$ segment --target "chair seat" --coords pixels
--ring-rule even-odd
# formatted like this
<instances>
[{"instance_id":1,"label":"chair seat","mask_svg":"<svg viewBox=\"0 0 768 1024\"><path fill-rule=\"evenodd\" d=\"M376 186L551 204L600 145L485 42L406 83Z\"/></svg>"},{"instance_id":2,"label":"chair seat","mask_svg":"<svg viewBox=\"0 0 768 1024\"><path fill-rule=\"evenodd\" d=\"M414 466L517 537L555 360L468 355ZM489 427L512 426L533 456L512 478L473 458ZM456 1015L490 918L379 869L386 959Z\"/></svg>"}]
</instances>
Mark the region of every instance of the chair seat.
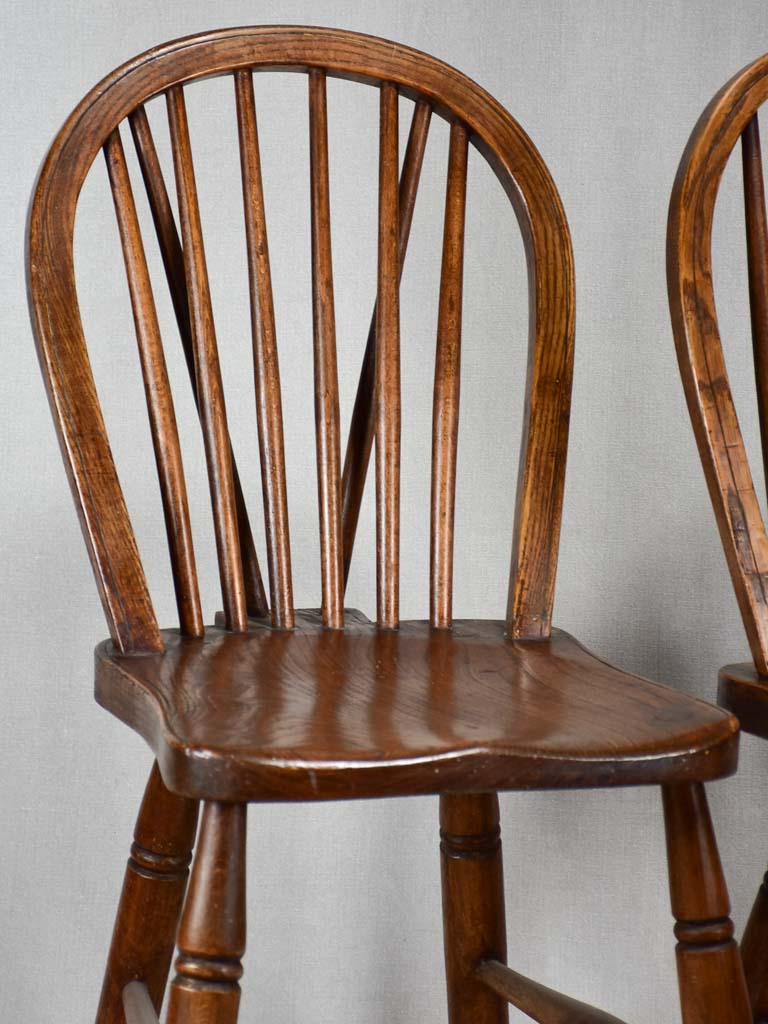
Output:
<instances>
[{"instance_id":1,"label":"chair seat","mask_svg":"<svg viewBox=\"0 0 768 1024\"><path fill-rule=\"evenodd\" d=\"M164 653L121 655L108 640L96 650L96 694L98 702L140 733L153 749L168 788L196 798L226 800L317 799L499 789L590 787L710 779L728 774L736 768L738 727L732 715L705 702L613 668L590 654L571 636L557 630L549 640L509 641L499 621L457 621L451 630L434 630L424 621L403 622L397 631L379 629L358 612L348 612L344 631L324 630L316 612L299 612L295 630L282 632L254 622L248 633L235 634L213 627L200 639L182 638L177 631L164 631Z\"/></svg>"}]
</instances>

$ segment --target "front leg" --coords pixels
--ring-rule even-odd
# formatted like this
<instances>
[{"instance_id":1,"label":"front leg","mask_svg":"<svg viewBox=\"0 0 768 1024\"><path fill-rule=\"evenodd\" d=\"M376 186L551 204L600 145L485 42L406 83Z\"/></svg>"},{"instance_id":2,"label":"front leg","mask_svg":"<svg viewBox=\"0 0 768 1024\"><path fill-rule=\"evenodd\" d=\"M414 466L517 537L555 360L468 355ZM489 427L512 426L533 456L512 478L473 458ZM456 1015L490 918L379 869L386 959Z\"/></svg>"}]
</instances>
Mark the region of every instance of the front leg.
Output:
<instances>
[{"instance_id":1,"label":"front leg","mask_svg":"<svg viewBox=\"0 0 768 1024\"><path fill-rule=\"evenodd\" d=\"M134 832L134 839L126 869L95 1024L124 1024L122 991L130 981L139 980L145 983L158 1015L161 1007L176 938L176 933L184 897L197 821L198 802L174 794L164 786L156 761L150 773Z\"/></svg>"}]
</instances>

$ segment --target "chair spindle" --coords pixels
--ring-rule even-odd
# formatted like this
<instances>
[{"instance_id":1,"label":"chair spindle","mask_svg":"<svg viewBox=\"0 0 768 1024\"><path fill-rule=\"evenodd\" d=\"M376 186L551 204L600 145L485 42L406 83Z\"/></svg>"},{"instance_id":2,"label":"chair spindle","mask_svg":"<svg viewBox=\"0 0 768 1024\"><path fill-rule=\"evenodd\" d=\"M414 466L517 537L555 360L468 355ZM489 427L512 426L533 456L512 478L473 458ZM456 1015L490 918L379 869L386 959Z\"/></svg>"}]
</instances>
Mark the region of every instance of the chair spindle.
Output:
<instances>
[{"instance_id":1,"label":"chair spindle","mask_svg":"<svg viewBox=\"0 0 768 1024\"><path fill-rule=\"evenodd\" d=\"M341 529L340 423L332 266L328 156L326 78L323 69L309 69L309 89L313 325L314 351L315 404L322 581L322 615L324 625L331 628L343 628L343 602L344 592Z\"/></svg>"},{"instance_id":2,"label":"chair spindle","mask_svg":"<svg viewBox=\"0 0 768 1024\"><path fill-rule=\"evenodd\" d=\"M446 198L434 385L431 502L430 603L430 622L436 628L450 628L452 620L452 592L456 469L460 390L461 321L462 313L465 209L468 154L468 133L465 125L455 122L451 126Z\"/></svg>"},{"instance_id":3,"label":"chair spindle","mask_svg":"<svg viewBox=\"0 0 768 1024\"><path fill-rule=\"evenodd\" d=\"M356 532L375 430L375 406L374 399L375 377L376 308L374 304L350 425L342 477L342 524L344 571L345 586L348 579ZM398 241L399 271L402 275L431 116L431 107L422 99L415 104L400 180Z\"/></svg>"},{"instance_id":4,"label":"chair spindle","mask_svg":"<svg viewBox=\"0 0 768 1024\"><path fill-rule=\"evenodd\" d=\"M172 209L146 112L143 106L139 106L128 117L153 220L196 405L199 411L199 404L183 255ZM237 466L233 453L231 459L247 604L249 615L258 618L267 615L268 606Z\"/></svg>"},{"instance_id":5,"label":"chair spindle","mask_svg":"<svg viewBox=\"0 0 768 1024\"><path fill-rule=\"evenodd\" d=\"M210 483L226 628L239 633L248 629L247 612L231 464L231 451L216 340L186 111L182 88L174 85L167 93L168 114L173 148L182 240L200 412Z\"/></svg>"},{"instance_id":6,"label":"chair spindle","mask_svg":"<svg viewBox=\"0 0 768 1024\"><path fill-rule=\"evenodd\" d=\"M749 290L754 362L764 471L768 478L768 222L766 218L765 192L761 152L758 118L757 112L747 125L742 135L742 148Z\"/></svg>"},{"instance_id":7,"label":"chair spindle","mask_svg":"<svg viewBox=\"0 0 768 1024\"><path fill-rule=\"evenodd\" d=\"M117 128L108 138L104 150L124 258L133 314L169 546L173 578L181 630L188 636L202 636L204 631L179 438L157 316L136 209L120 134Z\"/></svg>"},{"instance_id":8,"label":"chair spindle","mask_svg":"<svg viewBox=\"0 0 768 1024\"><path fill-rule=\"evenodd\" d=\"M281 396L275 322L253 81L250 69L235 72L235 83L248 262L257 414L270 588L271 622L277 628L293 628L294 620Z\"/></svg>"},{"instance_id":9,"label":"chair spindle","mask_svg":"<svg viewBox=\"0 0 768 1024\"><path fill-rule=\"evenodd\" d=\"M376 523L377 545L377 619L380 627L397 628L399 620L399 517L401 412L400 401L398 209L398 93L393 83L383 82L380 88L379 218L378 239L378 276L376 322L375 396L376 412Z\"/></svg>"}]
</instances>

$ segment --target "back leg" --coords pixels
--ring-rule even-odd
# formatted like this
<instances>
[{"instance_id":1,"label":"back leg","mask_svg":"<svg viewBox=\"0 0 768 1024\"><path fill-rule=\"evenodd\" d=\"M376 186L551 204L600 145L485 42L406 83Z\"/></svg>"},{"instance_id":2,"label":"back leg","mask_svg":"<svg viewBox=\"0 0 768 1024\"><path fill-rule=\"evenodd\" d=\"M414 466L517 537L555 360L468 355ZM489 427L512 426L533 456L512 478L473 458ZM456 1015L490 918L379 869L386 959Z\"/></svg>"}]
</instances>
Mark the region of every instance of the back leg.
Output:
<instances>
[{"instance_id":1,"label":"back leg","mask_svg":"<svg viewBox=\"0 0 768 1024\"><path fill-rule=\"evenodd\" d=\"M662 786L663 794L672 910L676 920L677 960L683 1024L753 1024L739 950L734 940L729 901L703 786L700 782Z\"/></svg>"},{"instance_id":2,"label":"back leg","mask_svg":"<svg viewBox=\"0 0 768 1024\"><path fill-rule=\"evenodd\" d=\"M764 1024L768 1019L768 873L766 873L755 899L752 910L745 929L741 945L742 958L753 1015L756 1024Z\"/></svg>"},{"instance_id":3,"label":"back leg","mask_svg":"<svg viewBox=\"0 0 768 1024\"><path fill-rule=\"evenodd\" d=\"M443 795L440 800L441 847L444 935L449 1024L506 1024L508 1017L506 1001L490 989L474 973L481 961L488 959L506 962L506 939L503 876L498 800L495 794Z\"/></svg>"},{"instance_id":4,"label":"back leg","mask_svg":"<svg viewBox=\"0 0 768 1024\"><path fill-rule=\"evenodd\" d=\"M171 986L168 1013L168 1024L236 1024L240 997L239 979L242 974L241 958L245 948L245 888L246 804L206 802L203 810L198 845L189 889L179 929L176 975Z\"/></svg>"},{"instance_id":5,"label":"back leg","mask_svg":"<svg viewBox=\"0 0 768 1024\"><path fill-rule=\"evenodd\" d=\"M134 831L134 839L126 869L95 1024L123 1024L122 990L131 981L137 979L145 982L155 1009L159 1014L174 948L179 917L183 902L197 821L198 802L174 794L164 786L156 761L150 774Z\"/></svg>"}]
</instances>

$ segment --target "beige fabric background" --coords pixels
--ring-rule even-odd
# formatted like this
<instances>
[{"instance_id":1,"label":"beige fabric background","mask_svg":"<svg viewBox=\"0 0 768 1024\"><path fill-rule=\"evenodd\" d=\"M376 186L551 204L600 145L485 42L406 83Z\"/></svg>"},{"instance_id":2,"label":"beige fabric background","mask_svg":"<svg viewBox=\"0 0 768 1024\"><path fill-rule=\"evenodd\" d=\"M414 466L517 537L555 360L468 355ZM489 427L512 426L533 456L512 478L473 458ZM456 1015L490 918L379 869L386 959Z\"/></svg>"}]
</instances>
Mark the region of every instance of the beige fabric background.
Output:
<instances>
[{"instance_id":1,"label":"beige fabric background","mask_svg":"<svg viewBox=\"0 0 768 1024\"><path fill-rule=\"evenodd\" d=\"M577 269L577 364L556 621L616 663L703 696L713 696L718 665L748 656L685 411L668 322L663 274L667 196L687 135L705 103L726 78L768 48L768 13L763 0L720 2L425 2L147 2L4 2L0 14L4 91L0 124L0 316L4 354L0 383L2 602L0 761L0 1020L31 1023L88 1020L94 1009L130 832L150 758L141 741L95 706L91 698L91 648L106 632L46 406L26 316L22 264L25 207L37 167L58 126L87 89L112 67L157 42L211 27L261 22L329 24L386 36L434 53L474 77L509 108L535 140L559 186L572 229ZM343 805L254 807L250 816L250 924L242 1018L286 1024L444 1020L435 800L413 799ZM658 792L628 791L503 796L510 964L638 1024L678 1019ZM510 538L525 336L525 281L516 224L491 173L473 156L470 174L456 603L457 615L501 616ZM297 602L315 605L319 594L310 376L311 346L305 85L301 77L257 81L283 371ZM258 520L258 490L231 86L222 82L189 88L189 104L233 431ZM403 614L422 617L427 613L428 439L446 135L441 123L431 137L403 290L405 418ZM174 615L121 267L105 257L80 280L83 308L119 466L162 621ZM337 303L344 423L348 415L374 288L376 97L372 90L332 83L329 91ZM710 788L739 931L768 855L768 746L746 736L739 776ZM736 391L749 394L746 294L737 167L729 171L717 223L719 305ZM178 413L188 435L187 464L207 616L217 607L212 541L191 402L183 387ZM78 251L112 252L117 239L101 164L84 190ZM366 511L349 599L370 612L373 596L371 510ZM744 430L755 445L756 419L743 405ZM171 372L183 382L177 354Z\"/></svg>"}]
</instances>

